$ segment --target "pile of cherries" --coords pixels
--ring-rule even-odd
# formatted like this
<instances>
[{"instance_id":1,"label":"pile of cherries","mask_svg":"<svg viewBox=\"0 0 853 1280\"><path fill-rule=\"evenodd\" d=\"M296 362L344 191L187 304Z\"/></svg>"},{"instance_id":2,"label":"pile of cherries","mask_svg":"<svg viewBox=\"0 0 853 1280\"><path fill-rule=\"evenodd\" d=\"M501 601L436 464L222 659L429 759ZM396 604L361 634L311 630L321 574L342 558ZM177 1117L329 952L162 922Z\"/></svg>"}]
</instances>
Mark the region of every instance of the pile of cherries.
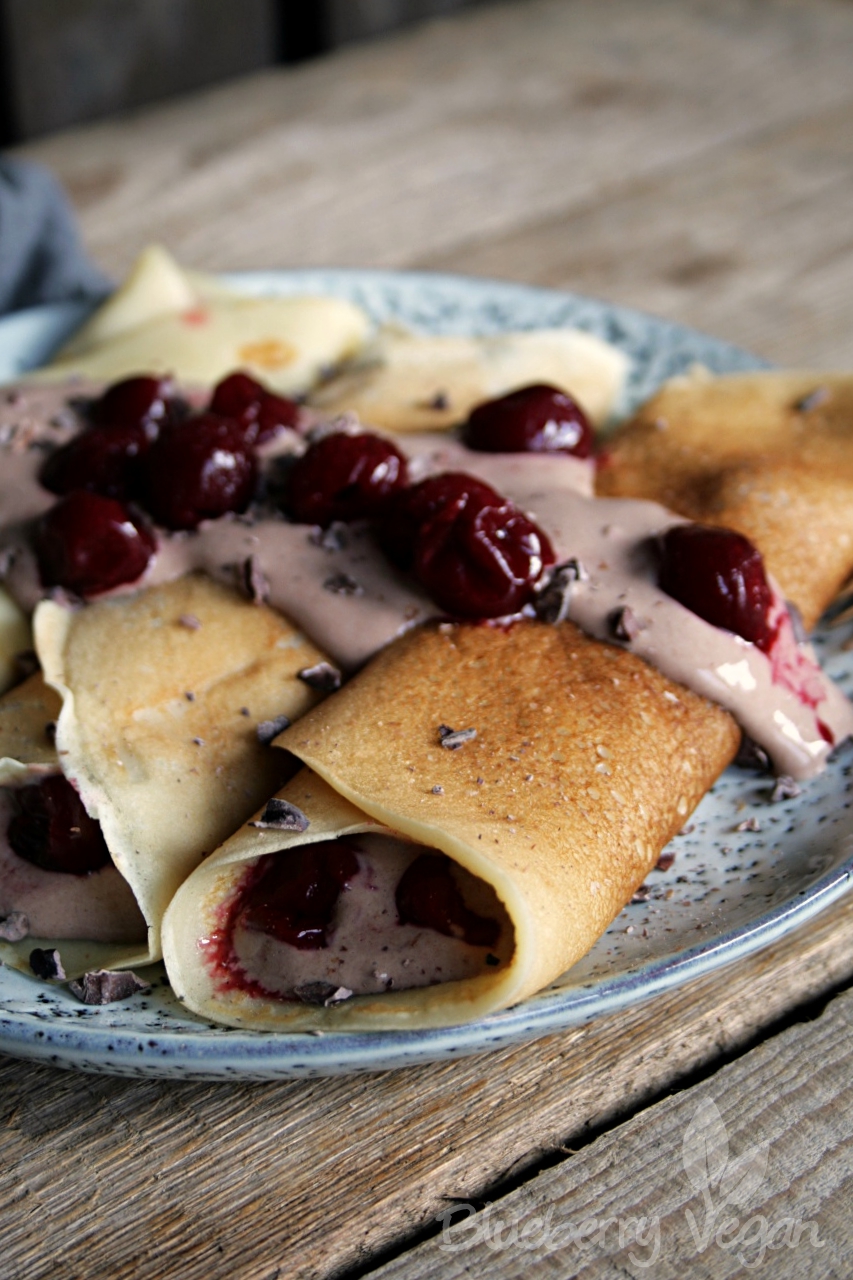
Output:
<instances>
[{"instance_id":1,"label":"pile of cherries","mask_svg":"<svg viewBox=\"0 0 853 1280\"><path fill-rule=\"evenodd\" d=\"M205 412L190 414L166 379L135 377L112 386L91 408L91 427L47 458L40 481L61 499L38 523L35 545L43 585L64 587L86 598L140 578L157 545L146 515L169 530L194 530L203 520L245 510L254 495L257 479L256 447L299 421L297 404L271 393L245 373L234 373L219 383ZM291 468L283 504L292 520L326 527L335 521L372 520L393 563L414 573L441 609L459 617L494 617L514 614L532 598L534 586L555 557L548 538L530 519L488 485L462 473L448 473L410 486L406 458L391 442L373 434L336 432L318 439ZM589 456L593 434L583 411L569 396L554 388L538 384L476 407L463 429L463 440L471 449L495 452L547 452Z\"/></svg>"},{"instance_id":2,"label":"pile of cherries","mask_svg":"<svg viewBox=\"0 0 853 1280\"><path fill-rule=\"evenodd\" d=\"M327 526L335 521L368 519L374 523L380 544L396 567L413 573L436 603L450 615L465 618L492 618L513 615L529 602L545 569L555 562L554 550L544 532L511 502L482 481L461 472L447 472L411 486L405 456L389 441L369 433L352 434L334 433L315 442L291 470L284 502L292 519ZM469 449L488 452L543 452L587 458L592 450L592 431L584 412L571 397L553 387L536 384L475 407L460 435Z\"/></svg>"},{"instance_id":3,"label":"pile of cherries","mask_svg":"<svg viewBox=\"0 0 853 1280\"><path fill-rule=\"evenodd\" d=\"M297 423L300 408L291 400L272 394L248 375L237 372L220 381L205 412L190 413L168 379L145 376L129 378L110 387L89 409L91 426L48 457L40 476L41 484L61 498L38 523L34 543L44 586L61 586L82 596L96 595L138 578L144 571L157 545L144 513L169 530L194 530L203 520L245 510L254 495L257 478L256 447Z\"/></svg>"},{"instance_id":4,"label":"pile of cherries","mask_svg":"<svg viewBox=\"0 0 853 1280\"><path fill-rule=\"evenodd\" d=\"M48 457L39 479L61 499L38 521L34 543L44 586L62 586L86 598L140 578L157 546L148 518L169 530L194 530L202 521L245 510L255 494L258 474L257 447L299 423L299 405L271 392L245 373L235 372L219 382L205 411L191 413L167 379L140 375L112 385L90 408L90 427ZM389 440L368 432L331 432L313 442L288 473L283 504L290 519L326 528L336 521L370 520L391 563L415 576L440 608L456 618L511 617L526 605L556 554L547 536L531 519L486 483L462 472L448 472L411 485L405 456ZM745 537L728 530L685 524L668 530L662 541L659 582L662 589L714 625L730 629L768 652L777 633L770 623L772 596L759 553ZM529 386L475 407L460 432L467 448L484 452L536 452L588 458L593 452L593 433L583 410L568 394L545 384Z\"/></svg>"}]
</instances>

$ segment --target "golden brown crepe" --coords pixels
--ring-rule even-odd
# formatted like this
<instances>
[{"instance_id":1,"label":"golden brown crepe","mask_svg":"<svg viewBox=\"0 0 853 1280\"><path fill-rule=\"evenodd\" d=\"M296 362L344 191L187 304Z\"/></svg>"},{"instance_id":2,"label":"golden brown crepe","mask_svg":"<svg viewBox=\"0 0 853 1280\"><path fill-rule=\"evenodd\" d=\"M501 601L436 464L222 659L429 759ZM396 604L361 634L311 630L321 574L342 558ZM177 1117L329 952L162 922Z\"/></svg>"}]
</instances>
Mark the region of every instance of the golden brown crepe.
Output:
<instances>
[{"instance_id":1,"label":"golden brown crepe","mask_svg":"<svg viewBox=\"0 0 853 1280\"><path fill-rule=\"evenodd\" d=\"M130 885L148 926L147 946L99 952L99 964L139 964L160 957L159 928L167 904L183 878L293 772L286 758L259 738L259 724L272 736L278 716L294 719L316 703L320 695L297 677L299 672L324 660L324 655L282 617L199 575L72 610L46 600L38 607L34 622L36 645L44 673L0 700L0 745L8 758L2 762L4 785L18 785L36 772L59 768L78 790L89 814L99 820L112 860ZM74 943L59 944L69 977L78 968ZM36 941L28 939L16 947L21 968ZM45 738L46 721L56 721L55 749Z\"/></svg>"},{"instance_id":2,"label":"golden brown crepe","mask_svg":"<svg viewBox=\"0 0 853 1280\"><path fill-rule=\"evenodd\" d=\"M412 1028L453 1024L514 1003L549 984L587 951L643 880L665 845L736 751L740 734L730 715L666 678L625 651L589 639L568 623L555 626L524 620L507 629L446 624L420 630L395 643L339 693L305 717L277 741L309 766L278 794L302 810L311 823L303 834L243 827L185 882L166 914L163 949L172 985L192 1010L230 1025L279 1030ZM514 925L515 947L510 963L473 979L373 996L355 996L325 1008L251 996L212 965L202 940L221 928L225 912L247 870L259 856L339 834L387 830L444 853L493 887ZM476 738L454 751L441 746L441 726L477 729Z\"/></svg>"},{"instance_id":3,"label":"golden brown crepe","mask_svg":"<svg viewBox=\"0 0 853 1280\"><path fill-rule=\"evenodd\" d=\"M31 376L52 381L78 376L109 382L141 373L172 375L187 385L210 386L235 369L246 369L274 390L286 394L301 394L314 385L322 373L355 354L364 344L371 326L365 313L349 301L332 297L259 297L241 295L221 285L215 279L182 271L163 250L155 247L143 253L123 286L100 308L48 365Z\"/></svg>"},{"instance_id":4,"label":"golden brown crepe","mask_svg":"<svg viewBox=\"0 0 853 1280\"><path fill-rule=\"evenodd\" d=\"M503 333L483 337L419 336L394 328L384 328L353 364L313 393L310 403L328 415L352 411L367 424L392 432L446 430L466 419L473 405L531 383L549 383L574 395L595 424L601 424L615 411L624 383L629 363L624 353L595 336L573 329L548 329Z\"/></svg>"},{"instance_id":5,"label":"golden brown crepe","mask_svg":"<svg viewBox=\"0 0 853 1280\"><path fill-rule=\"evenodd\" d=\"M672 379L608 440L606 464L599 469L597 487L600 495L650 498L691 519L736 529L754 542L787 598L797 605L809 630L847 579L853 566L853 375L804 372L751 373L712 378L707 375Z\"/></svg>"}]
</instances>

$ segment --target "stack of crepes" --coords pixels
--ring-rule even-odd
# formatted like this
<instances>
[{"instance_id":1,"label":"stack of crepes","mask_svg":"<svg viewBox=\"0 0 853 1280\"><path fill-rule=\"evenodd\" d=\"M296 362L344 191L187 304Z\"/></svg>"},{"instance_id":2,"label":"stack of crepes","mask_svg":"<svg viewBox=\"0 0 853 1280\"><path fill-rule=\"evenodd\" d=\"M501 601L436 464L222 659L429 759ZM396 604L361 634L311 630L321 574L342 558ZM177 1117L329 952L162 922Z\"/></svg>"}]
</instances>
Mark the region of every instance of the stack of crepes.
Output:
<instances>
[{"instance_id":1,"label":"stack of crepes","mask_svg":"<svg viewBox=\"0 0 853 1280\"><path fill-rule=\"evenodd\" d=\"M83 876L44 869L16 856L5 837L0 848L3 865L0 916L22 913L27 925L20 940L0 942L2 961L28 972L32 949L58 949L69 979L92 969L143 964L159 958L161 917L178 886L288 775L287 761L265 744L285 723L312 707L320 695L297 676L325 659L322 653L280 616L196 575L166 585L76 608L45 600L36 611L33 634L42 670L0 699L0 787L6 820L14 808L15 789L61 771L78 791L89 815L99 821L113 864Z\"/></svg>"},{"instance_id":2,"label":"stack of crepes","mask_svg":"<svg viewBox=\"0 0 853 1280\"><path fill-rule=\"evenodd\" d=\"M166 915L163 952L174 989L193 1011L230 1025L272 1030L399 1029L449 1025L505 1007L548 985L589 949L654 866L662 849L737 750L742 735L732 715L665 677L622 647L588 638L569 622L521 621L509 627L434 625L396 642L346 687L276 741L307 767L278 792L278 801L226 842L182 887ZM286 940L299 922L281 896L294 887L273 867L289 857L310 868L310 848L332 841L369 857L376 834L447 856L464 907L447 912L451 934L464 935L465 909L492 919L493 929L481 933L478 971L441 981L435 970L422 986L390 977L386 930L368 920L364 986L351 985L349 958L317 948L318 963L275 972L283 947L254 945L253 932ZM806 455L801 485L794 467L787 472L789 520L782 502L754 539L779 574L793 546L800 571L786 575L791 601L810 619L819 614L853 566L853 494L847 484L847 523L834 501L821 524L822 503L810 502L813 538L798 540L801 493L837 492L836 479ZM749 398L781 401L816 382L807 375L793 383L772 374L740 382ZM611 491L620 482L619 457L647 432L648 411L624 430L604 473ZM848 550L843 566L813 588L820 549L828 538ZM680 458L683 442L673 414L656 433ZM695 382L687 422L699 415L704 394L717 395L716 383ZM641 451L636 451L637 476L626 478L622 492L649 492ZM432 888L424 881L424 909L406 907L411 921L429 919ZM839 742L853 725L847 703L839 712ZM780 434L793 454L798 440L795 422ZM677 510L693 512L677 491L666 496Z\"/></svg>"},{"instance_id":3,"label":"stack of crepes","mask_svg":"<svg viewBox=\"0 0 853 1280\"><path fill-rule=\"evenodd\" d=\"M44 600L35 612L34 641L41 672L0 700L0 793L7 821L15 808L14 790L60 771L78 790L88 814L100 822L114 865L81 877L21 864L5 842L0 917L16 918L0 948L4 960L26 970L32 950L58 947L68 977L94 967L139 965L160 955L159 928L168 901L189 872L253 812L289 771L287 758L258 741L256 728L298 718L320 695L298 676L326 660L285 618L196 576L79 608ZM395 330L374 334L365 312L340 298L242 296L211 278L181 270L162 250L144 252L124 285L34 378L39 383L62 381L65 396L95 390L99 382L145 372L174 374L190 398L239 366L282 393L304 395L332 370L354 358L358 364L326 387L323 413L348 405L351 379L363 381L377 408L389 403L400 429L446 428L478 400L530 379L549 377L563 385L580 381L592 418L603 422L620 394L626 358L602 341L568 330L477 339L414 340ZM10 597L1 593L0 635L4 685L12 681L13 656L28 645L28 621ZM17 520L39 514L26 503L51 501L38 487L34 462ZM26 418L31 406L26 392L9 398L12 418ZM5 445L36 461L25 431ZM433 383L412 376L417 365L428 366Z\"/></svg>"}]
</instances>

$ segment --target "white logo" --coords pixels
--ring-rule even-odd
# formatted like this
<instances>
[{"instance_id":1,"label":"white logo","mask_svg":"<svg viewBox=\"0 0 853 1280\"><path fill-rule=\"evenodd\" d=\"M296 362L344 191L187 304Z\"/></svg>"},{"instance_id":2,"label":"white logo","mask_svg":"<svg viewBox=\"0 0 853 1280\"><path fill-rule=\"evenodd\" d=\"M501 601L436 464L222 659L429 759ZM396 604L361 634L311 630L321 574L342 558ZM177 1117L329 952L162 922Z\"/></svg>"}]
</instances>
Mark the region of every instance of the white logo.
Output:
<instances>
[{"instance_id":1,"label":"white logo","mask_svg":"<svg viewBox=\"0 0 853 1280\"><path fill-rule=\"evenodd\" d=\"M772 1223L762 1214L755 1214L742 1221L735 1211L745 1209L765 1179L768 1162L768 1143L762 1143L747 1150L735 1158L730 1156L727 1129L719 1110L713 1100L707 1099L700 1103L685 1131L682 1146L683 1167L695 1190L702 1196L704 1212L701 1228L696 1214L688 1207L685 1214L697 1252L703 1253L712 1241L721 1249L733 1251L744 1267L758 1267L763 1263L767 1249L796 1248L806 1231L813 1247L822 1247L816 1223L786 1217Z\"/></svg>"},{"instance_id":2,"label":"white logo","mask_svg":"<svg viewBox=\"0 0 853 1280\"><path fill-rule=\"evenodd\" d=\"M712 1246L734 1254L745 1269L762 1266L768 1250L798 1247L805 1237L813 1248L822 1248L817 1223L787 1216L771 1222L763 1213L741 1216L766 1179L770 1144L763 1142L735 1156L730 1153L727 1128L716 1104L708 1098L699 1104L684 1133L681 1152L684 1171L701 1203L697 1213L689 1205L683 1212L698 1254ZM653 1267L661 1256L663 1227L660 1216L587 1218L577 1222L555 1220L554 1205L546 1206L533 1217L525 1207L503 1217L498 1206L489 1204L480 1212L472 1204L458 1203L436 1216L442 1227L438 1247L442 1252L465 1252L479 1245L494 1253L510 1250L547 1254L573 1247L585 1263L627 1249L630 1262L637 1270Z\"/></svg>"}]
</instances>

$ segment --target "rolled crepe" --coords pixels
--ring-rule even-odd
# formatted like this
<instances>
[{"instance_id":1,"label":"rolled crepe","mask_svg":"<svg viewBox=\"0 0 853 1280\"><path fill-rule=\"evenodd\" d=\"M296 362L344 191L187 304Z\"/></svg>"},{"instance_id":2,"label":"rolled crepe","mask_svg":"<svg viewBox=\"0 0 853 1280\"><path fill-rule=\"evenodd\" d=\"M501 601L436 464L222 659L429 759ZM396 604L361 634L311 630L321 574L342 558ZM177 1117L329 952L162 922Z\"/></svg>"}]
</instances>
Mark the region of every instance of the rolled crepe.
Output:
<instances>
[{"instance_id":1,"label":"rolled crepe","mask_svg":"<svg viewBox=\"0 0 853 1280\"><path fill-rule=\"evenodd\" d=\"M671 838L738 748L739 731L728 713L664 677L630 653L589 639L569 623L554 626L524 620L507 629L445 624L415 632L391 646L340 692L289 730L276 742L308 765L277 796L302 812L309 825L299 833L246 825L185 881L166 914L163 951L173 988L193 1011L229 1025L274 1030L415 1028L449 1025L513 1004L549 984L585 953L632 895ZM463 980L342 999L316 1007L268 994L227 960L229 923L261 856L284 858L310 843L361 832L392 834L441 853L493 889L510 922L511 944L502 963ZM445 729L477 729L457 750L442 745Z\"/></svg>"},{"instance_id":2,"label":"rolled crepe","mask_svg":"<svg viewBox=\"0 0 853 1280\"><path fill-rule=\"evenodd\" d=\"M324 660L324 655L275 611L254 604L199 575L73 610L45 600L34 619L36 645L44 673L0 700L0 747L5 751L3 785L24 785L37 774L60 769L78 791L89 815L99 821L113 862L129 887L144 921L141 940L131 947L107 941L92 949L88 940L27 938L14 946L14 961L22 969L33 946L58 945L69 977L88 968L142 964L160 957L160 920L179 883L293 771L285 755L271 750L266 740L317 702L321 695L299 678L299 672ZM48 873L76 891L85 880L96 882L98 871L87 877ZM55 721L55 748L44 738L47 720ZM4 898L6 912L16 906Z\"/></svg>"},{"instance_id":3,"label":"rolled crepe","mask_svg":"<svg viewBox=\"0 0 853 1280\"><path fill-rule=\"evenodd\" d=\"M746 535L757 546L787 599L796 604L810 630L850 574L853 556L853 375L797 371L752 373L712 378L708 374L672 379L608 440L606 465L599 469L596 488L604 496L651 498L678 513L701 522L730 527Z\"/></svg>"},{"instance_id":4,"label":"rolled crepe","mask_svg":"<svg viewBox=\"0 0 853 1280\"><path fill-rule=\"evenodd\" d=\"M531 383L549 383L574 395L596 425L602 423L617 409L629 364L625 354L596 336L574 329L544 329L476 337L419 336L391 327L382 330L354 362L313 393L311 403L328 415L353 411L366 423L393 432L446 430L465 419L473 405Z\"/></svg>"}]
</instances>

